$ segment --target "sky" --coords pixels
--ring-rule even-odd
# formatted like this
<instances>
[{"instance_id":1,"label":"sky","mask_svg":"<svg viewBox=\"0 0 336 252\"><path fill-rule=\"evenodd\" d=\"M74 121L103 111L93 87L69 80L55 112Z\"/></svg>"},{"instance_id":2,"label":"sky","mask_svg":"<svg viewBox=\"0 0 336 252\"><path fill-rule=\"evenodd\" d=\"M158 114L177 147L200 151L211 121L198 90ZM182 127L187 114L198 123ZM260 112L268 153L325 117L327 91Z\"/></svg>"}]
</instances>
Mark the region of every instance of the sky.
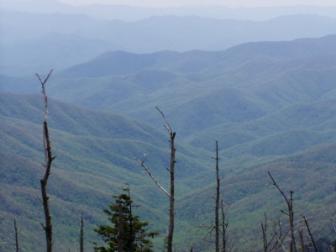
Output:
<instances>
[{"instance_id":1,"label":"sky","mask_svg":"<svg viewBox=\"0 0 336 252\"><path fill-rule=\"evenodd\" d=\"M78 5L85 4L93 4L97 3L102 4L128 5L133 6L161 7L184 6L202 5L205 6L221 5L226 6L249 7L265 6L304 5L316 5L321 6L336 5L336 0L61 0L62 2L74 4Z\"/></svg>"}]
</instances>

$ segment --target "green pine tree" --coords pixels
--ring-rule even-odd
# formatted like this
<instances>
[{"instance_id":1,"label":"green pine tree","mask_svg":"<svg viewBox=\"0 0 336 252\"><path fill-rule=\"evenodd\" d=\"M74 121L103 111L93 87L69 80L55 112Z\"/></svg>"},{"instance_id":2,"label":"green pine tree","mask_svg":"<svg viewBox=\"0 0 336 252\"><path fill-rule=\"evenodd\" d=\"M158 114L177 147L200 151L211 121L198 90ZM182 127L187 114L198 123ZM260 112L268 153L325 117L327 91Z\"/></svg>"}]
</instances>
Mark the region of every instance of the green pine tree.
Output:
<instances>
[{"instance_id":1,"label":"green pine tree","mask_svg":"<svg viewBox=\"0 0 336 252\"><path fill-rule=\"evenodd\" d=\"M137 216L133 214L133 202L130 196L130 191L128 187L123 189L123 191L120 195L114 196L115 202L106 209L104 211L108 217L110 224L98 226L95 230L106 244L103 246L99 246L95 243L95 251L98 252L149 252L153 251L152 246L151 238L154 238L158 234L155 232L151 232L147 231L148 223L142 220Z\"/></svg>"}]
</instances>

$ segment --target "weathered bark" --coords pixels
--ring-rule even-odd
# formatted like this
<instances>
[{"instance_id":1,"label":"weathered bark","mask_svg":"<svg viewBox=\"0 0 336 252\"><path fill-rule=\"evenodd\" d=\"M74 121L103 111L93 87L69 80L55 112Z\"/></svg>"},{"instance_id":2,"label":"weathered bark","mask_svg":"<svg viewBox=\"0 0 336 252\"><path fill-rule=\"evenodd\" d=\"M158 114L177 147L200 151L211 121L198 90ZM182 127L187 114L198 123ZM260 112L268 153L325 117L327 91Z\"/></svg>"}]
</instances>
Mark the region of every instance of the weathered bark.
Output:
<instances>
[{"instance_id":1,"label":"weathered bark","mask_svg":"<svg viewBox=\"0 0 336 252\"><path fill-rule=\"evenodd\" d=\"M303 232L304 231L300 230L299 231L300 242L301 252L305 252L305 248L304 239Z\"/></svg>"},{"instance_id":2,"label":"weathered bark","mask_svg":"<svg viewBox=\"0 0 336 252\"><path fill-rule=\"evenodd\" d=\"M144 160L140 160L139 163L140 164L147 174L152 180L161 191L169 197L167 198L170 198L170 194L161 184L152 174L151 171L146 165Z\"/></svg>"},{"instance_id":3,"label":"weathered bark","mask_svg":"<svg viewBox=\"0 0 336 252\"><path fill-rule=\"evenodd\" d=\"M135 251L134 247L135 245L135 237L133 229L133 209L132 200L129 205L129 215L128 217L129 221L130 239L129 238L130 243L128 247L129 247L131 251ZM127 185L128 194L130 201L131 199L130 190L128 186Z\"/></svg>"},{"instance_id":4,"label":"weathered bark","mask_svg":"<svg viewBox=\"0 0 336 252\"><path fill-rule=\"evenodd\" d=\"M153 181L161 191L165 193L168 197L169 201L169 216L168 231L166 239L167 251L172 252L173 250L174 227L175 225L175 175L176 153L176 149L175 142L176 132L174 132L171 126L167 120L163 112L157 107L156 108L162 117L164 121L164 126L167 131L169 136L170 154L169 165L168 169L169 175L169 191L164 188L159 182L152 174L150 170L145 164L144 160L139 161L141 166L143 167L147 174Z\"/></svg>"},{"instance_id":5,"label":"weathered bark","mask_svg":"<svg viewBox=\"0 0 336 252\"><path fill-rule=\"evenodd\" d=\"M167 250L168 252L172 252L173 250L174 227L175 225L175 174L176 154L175 139L176 135L166 118L163 112L157 107L156 108L161 115L164 121L164 125L167 130L169 137L170 151L169 170L168 168L169 174L169 181L170 179L169 188L169 222L167 238Z\"/></svg>"},{"instance_id":6,"label":"weathered bark","mask_svg":"<svg viewBox=\"0 0 336 252\"><path fill-rule=\"evenodd\" d=\"M267 216L265 213L264 218L264 222L261 223L262 236L263 242L263 250L264 252L268 252L268 239L267 235L268 223Z\"/></svg>"},{"instance_id":7,"label":"weathered bark","mask_svg":"<svg viewBox=\"0 0 336 252\"><path fill-rule=\"evenodd\" d=\"M307 218L304 216L302 216L303 219L307 230L311 241L314 248L314 251L317 252L318 252L318 248L313 235L310 228Z\"/></svg>"},{"instance_id":8,"label":"weathered bark","mask_svg":"<svg viewBox=\"0 0 336 252\"><path fill-rule=\"evenodd\" d=\"M292 191L288 192L290 193L289 198L287 196L282 190L277 183L270 172L269 170L268 173L268 174L274 186L279 192L282 196L287 206L287 212L284 213L288 216L289 225L290 237L290 252L297 252L297 248L296 243L294 225L294 217L293 200L293 196L294 192Z\"/></svg>"},{"instance_id":9,"label":"weathered bark","mask_svg":"<svg viewBox=\"0 0 336 252\"><path fill-rule=\"evenodd\" d=\"M16 220L15 218L13 223L14 227L14 231L15 239L15 244L16 252L19 252L20 250L19 244L18 231Z\"/></svg>"},{"instance_id":10,"label":"weathered bark","mask_svg":"<svg viewBox=\"0 0 336 252\"><path fill-rule=\"evenodd\" d=\"M224 207L224 202L222 199L221 203L221 207L222 227L222 252L227 252L228 248L227 249L228 245L227 236L228 223L226 219L226 215Z\"/></svg>"},{"instance_id":11,"label":"weathered bark","mask_svg":"<svg viewBox=\"0 0 336 252\"><path fill-rule=\"evenodd\" d=\"M170 176L170 195L169 202L170 200L169 213L169 226L167 240L167 250L168 252L172 252L173 250L173 237L174 233L175 215L175 162L176 164L175 154L176 150L175 145L175 136L176 136L175 132L170 132L170 149L171 153L170 158L170 164L169 168Z\"/></svg>"},{"instance_id":12,"label":"weathered bark","mask_svg":"<svg viewBox=\"0 0 336 252\"><path fill-rule=\"evenodd\" d=\"M44 80L37 74L36 75L39 80L41 84L42 89L42 93L44 101L44 110L43 133L43 140L45 160L44 169L45 167L45 172L40 182L42 199L45 221L44 225L42 225L45 232L46 244L46 252L52 252L53 240L53 234L52 223L49 205L49 197L47 191L48 180L50 175L52 162L56 158L52 154L51 143L49 133L47 117L48 119L48 100L46 92L46 84L52 73L52 69Z\"/></svg>"},{"instance_id":13,"label":"weathered bark","mask_svg":"<svg viewBox=\"0 0 336 252\"><path fill-rule=\"evenodd\" d=\"M83 216L81 216L80 225L80 240L79 238L80 246L80 252L84 252L84 223Z\"/></svg>"},{"instance_id":14,"label":"weathered bark","mask_svg":"<svg viewBox=\"0 0 336 252\"><path fill-rule=\"evenodd\" d=\"M218 145L218 141L216 141L215 147L215 151L216 155L215 157L216 165L215 163L216 175L216 190L215 209L215 251L218 252L220 251L220 247L219 232L220 232L219 225L219 221L220 195L220 186L219 167L219 160Z\"/></svg>"}]
</instances>

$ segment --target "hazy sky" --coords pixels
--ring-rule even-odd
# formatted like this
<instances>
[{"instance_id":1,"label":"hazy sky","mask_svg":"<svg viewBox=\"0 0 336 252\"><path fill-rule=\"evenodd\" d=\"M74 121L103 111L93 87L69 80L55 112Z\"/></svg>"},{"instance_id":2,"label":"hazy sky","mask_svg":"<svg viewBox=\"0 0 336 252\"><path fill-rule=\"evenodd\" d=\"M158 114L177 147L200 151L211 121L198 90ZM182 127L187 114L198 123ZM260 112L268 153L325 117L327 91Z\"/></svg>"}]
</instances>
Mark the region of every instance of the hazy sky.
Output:
<instances>
[{"instance_id":1,"label":"hazy sky","mask_svg":"<svg viewBox=\"0 0 336 252\"><path fill-rule=\"evenodd\" d=\"M67 3L78 4L87 4L91 3L110 4L116 4L140 6L175 6L188 5L186 6L195 5L213 5L236 6L244 6L248 7L253 6L273 6L296 5L336 5L336 0L60 0Z\"/></svg>"}]
</instances>

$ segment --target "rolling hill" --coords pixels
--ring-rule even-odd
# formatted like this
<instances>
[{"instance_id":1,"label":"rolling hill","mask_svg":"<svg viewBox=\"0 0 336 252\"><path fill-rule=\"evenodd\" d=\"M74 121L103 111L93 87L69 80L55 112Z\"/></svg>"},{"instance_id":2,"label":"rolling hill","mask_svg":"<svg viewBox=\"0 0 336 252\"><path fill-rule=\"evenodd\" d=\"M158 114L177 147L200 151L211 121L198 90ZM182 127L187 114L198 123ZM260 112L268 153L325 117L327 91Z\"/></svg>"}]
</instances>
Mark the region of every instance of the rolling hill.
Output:
<instances>
[{"instance_id":1,"label":"rolling hill","mask_svg":"<svg viewBox=\"0 0 336 252\"><path fill-rule=\"evenodd\" d=\"M272 218L279 218L282 200L267 178L267 171L271 170L286 191L293 189L298 214L307 214L317 239L332 239L331 217L335 215L335 189L333 172L335 167L336 85L336 35L314 39L302 39L291 41L246 43L220 52L192 51L182 53L170 51L142 54L121 51L109 52L88 61L57 72L48 86L51 98L50 113L50 124L57 159L51 191L56 204L61 207L55 213L59 229L57 240L67 239L62 249L73 246L77 232L75 220L79 212L83 211L92 231L93 224L102 221L101 209L108 201L110 196L127 181L134 190L135 199L141 206L139 212L164 233L166 203L133 159L148 153L148 161L156 175L164 180L167 149L167 144L160 119L153 108L157 105L164 111L176 130L178 138L178 186L176 243L179 249L189 249L192 245L203 251L211 250L211 244L203 239L207 231L199 227L211 223L211 215L213 207L214 179L212 159L214 140L219 139L224 199L228 207L232 240L239 242L241 251L250 251L249 247L258 248L261 244L258 227L265 211ZM0 196L5 204L1 205L0 212L5 218L0 234L4 235L12 223L7 220L20 215L19 221L37 231L39 213L33 211L38 195L38 177L41 157L41 104L39 96L26 94L38 91L38 86L30 79L1 76L0 85L7 93L1 93L0 100L1 134L1 166L2 171ZM25 242L33 238L34 244L27 243L27 251L39 241L34 239L40 230L33 233L24 233ZM2 238L9 247L11 240Z\"/></svg>"},{"instance_id":2,"label":"rolling hill","mask_svg":"<svg viewBox=\"0 0 336 252\"><path fill-rule=\"evenodd\" d=\"M54 214L56 225L56 240L55 245L58 250L63 250L76 247L76 240L77 230L75 224L78 217L82 212L87 221L88 247L92 246L91 242L94 238L92 230L94 226L103 220L102 209L107 205L113 193L117 193L126 183L130 184L137 203L141 206L140 213L150 219L156 221L155 228L162 230L162 223L165 219L163 212L165 208L164 196L160 194L145 175L137 163L135 158L143 158L144 153L148 153L148 164L153 167L153 173L164 180L167 153L165 136L160 132L144 124L116 115L95 112L71 106L51 99L50 104L50 116L49 120L54 152L57 158L53 170L50 187L52 202L55 207ZM39 203L39 178L42 174L41 119L42 114L40 97L35 95L27 96L8 94L0 94L1 115L1 153L0 166L2 175L0 181L1 186L0 197L2 202L0 210L2 220L0 241L5 244L0 251L5 251L11 248L11 238L6 235L6 231L11 224L11 219L16 217L22 228L21 235L26 251L38 251L37 246L43 237L39 224L42 211L35 205ZM190 191L192 187L186 182L190 179L190 171L195 174L208 168L195 160L203 152L186 146L178 145L179 150L178 159L182 168L177 173L180 180L178 190L182 192ZM157 199L156 203L152 200L153 196ZM29 233L29 229L36 231Z\"/></svg>"}]
</instances>

